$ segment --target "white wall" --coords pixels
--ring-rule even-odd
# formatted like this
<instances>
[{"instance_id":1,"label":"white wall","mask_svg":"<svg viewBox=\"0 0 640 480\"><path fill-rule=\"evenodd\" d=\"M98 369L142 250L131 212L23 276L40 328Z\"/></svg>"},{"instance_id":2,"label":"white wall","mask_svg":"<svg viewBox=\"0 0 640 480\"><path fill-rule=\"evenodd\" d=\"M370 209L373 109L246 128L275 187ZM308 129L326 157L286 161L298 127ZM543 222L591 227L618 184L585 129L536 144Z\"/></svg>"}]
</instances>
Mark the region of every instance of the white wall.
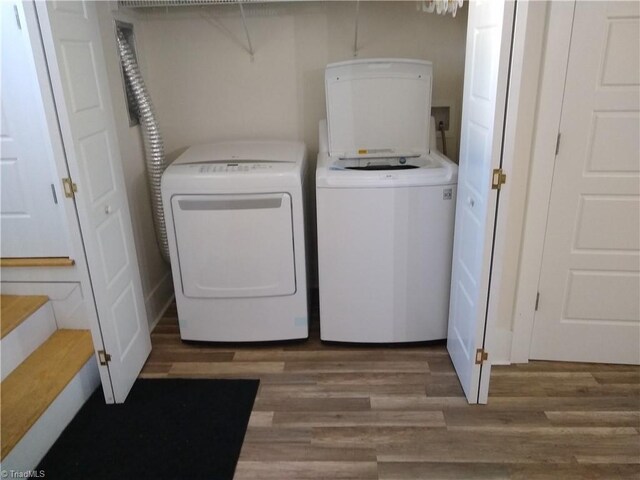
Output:
<instances>
[{"instance_id":1,"label":"white wall","mask_svg":"<svg viewBox=\"0 0 640 480\"><path fill-rule=\"evenodd\" d=\"M162 313L173 292L170 267L162 260L156 241L152 217L151 206L146 176L142 138L139 126L129 127L129 123L123 84L116 44L114 18L137 25L136 16L129 13L116 11L115 2L97 2L97 7L113 107L126 184L135 242L148 320L152 325Z\"/></svg>"},{"instance_id":2,"label":"white wall","mask_svg":"<svg viewBox=\"0 0 640 480\"><path fill-rule=\"evenodd\" d=\"M237 6L219 6L144 10L137 28L138 52L146 68L147 82L155 103L169 152L188 145L215 140L247 137L297 139L306 141L312 158L317 153L317 121L325 117L324 68L327 63L353 58L355 2L291 2L277 4L245 5L247 23L255 53L253 62L245 49L246 40ZM434 65L433 105L447 104L453 107L454 125L451 142L456 158L462 92L466 27L466 5L455 18L417 12L416 2L361 2L359 26L359 58L384 56L418 58L432 61Z\"/></svg>"}]
</instances>

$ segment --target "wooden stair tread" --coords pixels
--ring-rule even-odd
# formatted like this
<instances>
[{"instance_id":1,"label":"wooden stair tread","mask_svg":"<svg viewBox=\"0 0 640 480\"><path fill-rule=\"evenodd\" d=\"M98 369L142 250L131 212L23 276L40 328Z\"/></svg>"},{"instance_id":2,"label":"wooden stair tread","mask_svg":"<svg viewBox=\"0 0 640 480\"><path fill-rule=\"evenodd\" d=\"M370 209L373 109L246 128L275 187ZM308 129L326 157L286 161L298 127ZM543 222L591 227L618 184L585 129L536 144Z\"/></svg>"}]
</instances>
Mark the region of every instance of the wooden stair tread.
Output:
<instances>
[{"instance_id":1,"label":"wooden stair tread","mask_svg":"<svg viewBox=\"0 0 640 480\"><path fill-rule=\"evenodd\" d=\"M14 258L10 258L0 258L0 267L71 267L75 265L75 260L67 257L34 257Z\"/></svg>"},{"instance_id":2,"label":"wooden stair tread","mask_svg":"<svg viewBox=\"0 0 640 480\"><path fill-rule=\"evenodd\" d=\"M39 295L30 295L26 296L20 295L0 295L0 338L3 338L13 330L49 300L47 296Z\"/></svg>"},{"instance_id":3,"label":"wooden stair tread","mask_svg":"<svg viewBox=\"0 0 640 480\"><path fill-rule=\"evenodd\" d=\"M4 459L31 427L86 363L94 353L90 330L58 330L35 351L1 383L1 399L2 412L0 430L0 460Z\"/></svg>"}]
</instances>

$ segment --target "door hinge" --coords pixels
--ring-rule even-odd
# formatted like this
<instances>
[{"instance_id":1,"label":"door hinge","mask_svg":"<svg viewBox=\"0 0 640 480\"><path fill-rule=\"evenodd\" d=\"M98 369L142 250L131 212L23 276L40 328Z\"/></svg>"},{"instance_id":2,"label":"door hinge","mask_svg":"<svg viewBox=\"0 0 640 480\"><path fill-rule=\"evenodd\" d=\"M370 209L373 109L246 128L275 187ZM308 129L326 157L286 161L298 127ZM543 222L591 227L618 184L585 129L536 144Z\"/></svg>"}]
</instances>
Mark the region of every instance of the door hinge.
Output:
<instances>
[{"instance_id":1,"label":"door hinge","mask_svg":"<svg viewBox=\"0 0 640 480\"><path fill-rule=\"evenodd\" d=\"M63 178L62 180L65 197L69 198L73 198L75 197L75 193L78 191L77 186L70 178Z\"/></svg>"},{"instance_id":2,"label":"door hinge","mask_svg":"<svg viewBox=\"0 0 640 480\"><path fill-rule=\"evenodd\" d=\"M561 133L558 133L557 136L556 146L555 151L555 155L558 155L559 151L560 144L561 138Z\"/></svg>"},{"instance_id":3,"label":"door hinge","mask_svg":"<svg viewBox=\"0 0 640 480\"><path fill-rule=\"evenodd\" d=\"M498 190L500 189L502 185L506 183L506 175L500 167L499 169L495 169L493 170L492 179L492 189L496 189Z\"/></svg>"},{"instance_id":4,"label":"door hinge","mask_svg":"<svg viewBox=\"0 0 640 480\"><path fill-rule=\"evenodd\" d=\"M14 5L13 7L14 9L15 17L18 29L20 30L22 29L21 24L19 13L17 5Z\"/></svg>"},{"instance_id":5,"label":"door hinge","mask_svg":"<svg viewBox=\"0 0 640 480\"><path fill-rule=\"evenodd\" d=\"M475 360L475 364L482 364L483 362L488 360L488 352L485 352L484 349L477 349L476 352Z\"/></svg>"},{"instance_id":6,"label":"door hinge","mask_svg":"<svg viewBox=\"0 0 640 480\"><path fill-rule=\"evenodd\" d=\"M537 292L535 304L535 311L538 311L539 302L540 298L540 292Z\"/></svg>"},{"instance_id":7,"label":"door hinge","mask_svg":"<svg viewBox=\"0 0 640 480\"><path fill-rule=\"evenodd\" d=\"M107 353L103 350L100 350L97 352L100 365L106 366L111 360L111 355Z\"/></svg>"}]
</instances>

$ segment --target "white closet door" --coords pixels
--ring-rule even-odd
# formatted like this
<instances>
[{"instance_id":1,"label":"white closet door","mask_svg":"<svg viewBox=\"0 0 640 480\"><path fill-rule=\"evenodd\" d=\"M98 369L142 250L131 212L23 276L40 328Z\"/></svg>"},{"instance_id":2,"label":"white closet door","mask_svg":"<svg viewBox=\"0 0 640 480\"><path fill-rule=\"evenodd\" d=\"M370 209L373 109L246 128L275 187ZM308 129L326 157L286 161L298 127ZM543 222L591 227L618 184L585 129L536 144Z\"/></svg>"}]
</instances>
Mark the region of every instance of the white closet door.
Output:
<instances>
[{"instance_id":1,"label":"white closet door","mask_svg":"<svg viewBox=\"0 0 640 480\"><path fill-rule=\"evenodd\" d=\"M638 137L640 130L640 5L636 2L579 2L575 8L560 128L561 139L555 163L539 289L539 303L534 322L530 359L620 363L640 363L640 153Z\"/></svg>"},{"instance_id":2,"label":"white closet door","mask_svg":"<svg viewBox=\"0 0 640 480\"><path fill-rule=\"evenodd\" d=\"M492 249L497 202L497 190L492 190L492 170L500 166L504 116L514 10L515 2L491 1L475 1L469 3L465 68L460 162L455 229L447 348L469 403L487 403L491 358L483 362L477 362L478 349L484 349L487 305L492 257Z\"/></svg>"},{"instance_id":3,"label":"white closet door","mask_svg":"<svg viewBox=\"0 0 640 480\"><path fill-rule=\"evenodd\" d=\"M111 359L108 364L111 386L103 385L107 401L123 402L151 350L150 338L134 244L120 155L116 135L105 63L94 2L69 1L37 3L37 7L69 169L73 180L78 186L76 201L100 325L92 328L93 336L101 334L105 348ZM113 386L113 397L109 394Z\"/></svg>"},{"instance_id":4,"label":"white closet door","mask_svg":"<svg viewBox=\"0 0 640 480\"><path fill-rule=\"evenodd\" d=\"M62 203L60 181L55 174L55 161L49 136L41 93L23 9L21 2L0 2L1 37L0 70L0 103L1 107L0 136L0 228L2 232L0 257L69 257L67 226Z\"/></svg>"}]
</instances>

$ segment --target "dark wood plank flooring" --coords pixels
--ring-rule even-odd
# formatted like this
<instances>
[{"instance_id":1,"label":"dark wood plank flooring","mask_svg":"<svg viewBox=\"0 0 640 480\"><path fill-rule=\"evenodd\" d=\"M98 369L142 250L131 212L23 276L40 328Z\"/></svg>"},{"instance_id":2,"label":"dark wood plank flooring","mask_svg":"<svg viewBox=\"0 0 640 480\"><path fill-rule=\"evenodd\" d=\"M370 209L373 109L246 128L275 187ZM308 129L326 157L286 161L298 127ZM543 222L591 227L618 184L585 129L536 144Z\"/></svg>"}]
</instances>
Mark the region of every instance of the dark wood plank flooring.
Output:
<instances>
[{"instance_id":1,"label":"dark wood plank flooring","mask_svg":"<svg viewBox=\"0 0 640 480\"><path fill-rule=\"evenodd\" d=\"M539 362L493 368L488 406L471 406L466 402L444 345L399 347L368 347L321 344L317 321L313 322L311 337L307 342L264 345L219 345L182 343L179 336L175 306L169 309L152 334L153 350L140 376L147 378L183 377L194 378L259 378L261 382L236 472L236 479L583 479L640 479L640 367L577 363Z\"/></svg>"}]
</instances>

